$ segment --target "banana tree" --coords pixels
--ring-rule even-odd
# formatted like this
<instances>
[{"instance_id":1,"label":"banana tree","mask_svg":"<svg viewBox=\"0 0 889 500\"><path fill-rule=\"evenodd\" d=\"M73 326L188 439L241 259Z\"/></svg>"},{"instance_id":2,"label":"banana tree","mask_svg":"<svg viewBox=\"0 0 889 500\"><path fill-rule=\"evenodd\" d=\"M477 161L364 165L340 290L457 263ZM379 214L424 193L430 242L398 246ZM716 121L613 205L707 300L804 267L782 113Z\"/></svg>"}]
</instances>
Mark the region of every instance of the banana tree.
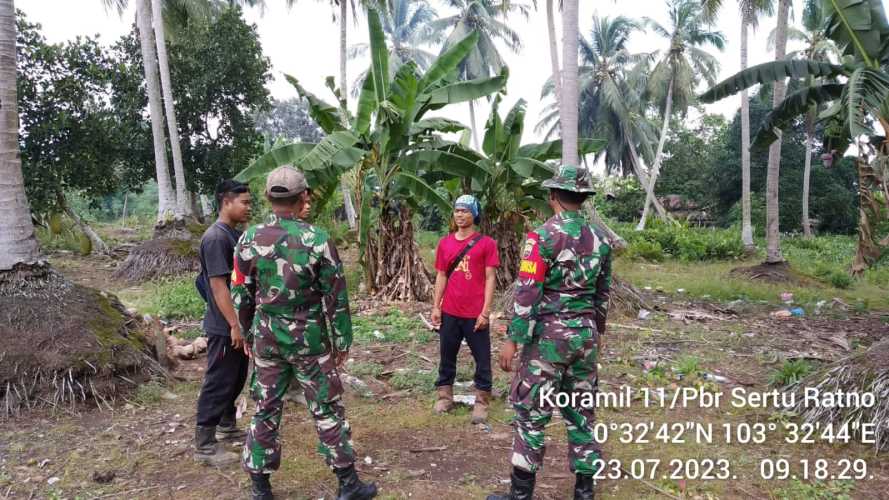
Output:
<instances>
[{"instance_id":1,"label":"banana tree","mask_svg":"<svg viewBox=\"0 0 889 500\"><path fill-rule=\"evenodd\" d=\"M842 155L853 141L858 144L859 202L859 234L857 250L851 271L857 275L883 256L889 246L889 140L885 137L889 130L889 74L883 69L889 60L889 26L882 3L878 0L863 0L856 2L825 0L823 4L827 37L834 41L843 54L842 65L817 60L781 60L758 65L742 71L711 88L700 97L703 102L713 102L755 85L782 81L788 77L802 81L799 90L787 96L765 119L754 140L752 148L764 148L777 139L782 129L807 112L811 107L823 104L828 107L817 116L825 127L824 163L829 164L835 155ZM882 135L877 135L872 127L876 122L882 127Z\"/></svg>"},{"instance_id":2,"label":"banana tree","mask_svg":"<svg viewBox=\"0 0 889 500\"><path fill-rule=\"evenodd\" d=\"M295 78L287 77L299 94L308 101L310 115L328 135L317 144L291 144L266 153L238 176L242 179L249 179L266 173L277 165L291 163L304 170L310 183L324 199L335 189L337 179L347 169L354 170L360 256L369 292L383 299L396 300L427 300L432 292L431 276L421 260L413 229L413 214L422 206L437 206L444 214L451 210L449 200L434 184L443 178L469 177L477 167L472 161L442 149L448 143L439 134L462 130L462 124L443 118L427 118L426 114L449 105L488 96L501 90L507 79L506 70L496 77L457 81L457 68L478 42L478 33L472 33L443 53L422 74L414 61L403 64L392 78L388 70L388 52L378 12L371 8L367 14L370 36L371 70L363 85L354 115L347 110L341 94L328 78L328 85L338 100L336 105L329 104L304 89Z\"/></svg>"},{"instance_id":3,"label":"banana tree","mask_svg":"<svg viewBox=\"0 0 889 500\"><path fill-rule=\"evenodd\" d=\"M506 289L516 278L520 258L521 239L530 222L540 214L548 214L550 210L546 202L547 190L540 186L541 182L552 175L553 169L546 161L561 159L562 144L561 140L521 145L526 111L526 102L520 99L502 119L499 110L501 100L499 94L493 101L490 115L486 123L481 153L468 149L463 144L447 145L442 149L474 162L476 166L469 178L469 188L480 201L484 209L480 231L493 237L498 243L501 265L498 269L497 280L498 289ZM605 146L605 140L579 139L578 150L581 154L597 153ZM463 194L463 185L454 189L454 195Z\"/></svg>"}]
</instances>

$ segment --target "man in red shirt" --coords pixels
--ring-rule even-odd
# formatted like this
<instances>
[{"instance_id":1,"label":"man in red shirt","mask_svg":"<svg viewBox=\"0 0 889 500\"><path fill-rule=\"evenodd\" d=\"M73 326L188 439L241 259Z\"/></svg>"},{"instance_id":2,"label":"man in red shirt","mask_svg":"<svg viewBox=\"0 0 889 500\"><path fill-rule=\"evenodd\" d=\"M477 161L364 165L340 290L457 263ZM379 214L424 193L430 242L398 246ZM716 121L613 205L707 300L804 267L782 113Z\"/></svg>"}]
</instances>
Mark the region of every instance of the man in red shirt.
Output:
<instances>
[{"instance_id":1,"label":"man in red shirt","mask_svg":"<svg viewBox=\"0 0 889 500\"><path fill-rule=\"evenodd\" d=\"M489 317L496 282L495 273L500 264L496 241L475 231L475 225L480 221L480 206L476 198L470 195L462 195L456 201L453 216L457 231L441 239L437 248L435 265L437 272L434 290L432 321L439 329L440 343L440 359L439 374L436 384L438 395L434 408L435 413L442 414L453 408L453 385L456 374L456 362L461 343L465 338L476 364L474 380L476 391L476 401L472 415L472 423L477 424L487 420L487 408L490 400L492 383Z\"/></svg>"}]
</instances>

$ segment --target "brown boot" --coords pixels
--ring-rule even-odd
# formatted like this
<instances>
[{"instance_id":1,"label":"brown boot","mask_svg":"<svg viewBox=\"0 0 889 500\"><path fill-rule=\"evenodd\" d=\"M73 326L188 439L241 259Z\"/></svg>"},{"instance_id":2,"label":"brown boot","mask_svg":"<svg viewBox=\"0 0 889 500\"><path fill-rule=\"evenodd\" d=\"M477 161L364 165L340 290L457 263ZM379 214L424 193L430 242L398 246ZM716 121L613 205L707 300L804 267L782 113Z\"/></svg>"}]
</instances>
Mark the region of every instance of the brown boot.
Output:
<instances>
[{"instance_id":1,"label":"brown boot","mask_svg":"<svg viewBox=\"0 0 889 500\"><path fill-rule=\"evenodd\" d=\"M476 397L472 412L471 423L474 424L480 424L486 422L488 414L488 407L491 397L491 391L486 391L476 390Z\"/></svg>"},{"instance_id":2,"label":"brown boot","mask_svg":"<svg viewBox=\"0 0 889 500\"><path fill-rule=\"evenodd\" d=\"M434 413L438 414L442 414L451 410L454 406L453 399L453 386L439 386L437 390L437 400L434 407Z\"/></svg>"}]
</instances>

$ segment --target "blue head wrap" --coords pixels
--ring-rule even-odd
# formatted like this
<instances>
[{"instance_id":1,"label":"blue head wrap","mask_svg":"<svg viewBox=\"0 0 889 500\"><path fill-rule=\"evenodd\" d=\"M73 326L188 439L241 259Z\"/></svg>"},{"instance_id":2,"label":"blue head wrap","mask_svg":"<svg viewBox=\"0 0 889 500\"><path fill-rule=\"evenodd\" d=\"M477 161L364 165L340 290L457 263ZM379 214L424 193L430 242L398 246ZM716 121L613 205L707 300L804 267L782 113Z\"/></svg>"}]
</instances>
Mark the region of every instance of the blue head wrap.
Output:
<instances>
[{"instance_id":1,"label":"blue head wrap","mask_svg":"<svg viewBox=\"0 0 889 500\"><path fill-rule=\"evenodd\" d=\"M456 209L464 209L469 211L474 216L474 224L479 224L480 220L480 205L477 199L473 195L464 194L457 198L454 207Z\"/></svg>"}]
</instances>

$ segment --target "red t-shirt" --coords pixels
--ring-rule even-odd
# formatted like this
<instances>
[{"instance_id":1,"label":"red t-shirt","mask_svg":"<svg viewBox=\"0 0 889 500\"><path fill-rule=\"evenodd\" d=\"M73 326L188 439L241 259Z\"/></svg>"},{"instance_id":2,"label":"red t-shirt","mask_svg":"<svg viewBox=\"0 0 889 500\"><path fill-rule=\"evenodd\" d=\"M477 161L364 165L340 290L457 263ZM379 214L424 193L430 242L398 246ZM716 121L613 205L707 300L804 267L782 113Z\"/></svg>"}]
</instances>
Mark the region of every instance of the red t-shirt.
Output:
<instances>
[{"instance_id":1,"label":"red t-shirt","mask_svg":"<svg viewBox=\"0 0 889 500\"><path fill-rule=\"evenodd\" d=\"M451 275L445 288L441 308L444 313L461 318L476 318L481 314L484 303L484 294L486 278L485 271L487 267L499 267L500 263L496 241L488 236L483 236L466 254ZM469 242L476 237L478 233L474 233L464 240L457 240L454 232L441 239L437 247L435 267L438 271L446 272L450 264L462 251Z\"/></svg>"}]
</instances>

